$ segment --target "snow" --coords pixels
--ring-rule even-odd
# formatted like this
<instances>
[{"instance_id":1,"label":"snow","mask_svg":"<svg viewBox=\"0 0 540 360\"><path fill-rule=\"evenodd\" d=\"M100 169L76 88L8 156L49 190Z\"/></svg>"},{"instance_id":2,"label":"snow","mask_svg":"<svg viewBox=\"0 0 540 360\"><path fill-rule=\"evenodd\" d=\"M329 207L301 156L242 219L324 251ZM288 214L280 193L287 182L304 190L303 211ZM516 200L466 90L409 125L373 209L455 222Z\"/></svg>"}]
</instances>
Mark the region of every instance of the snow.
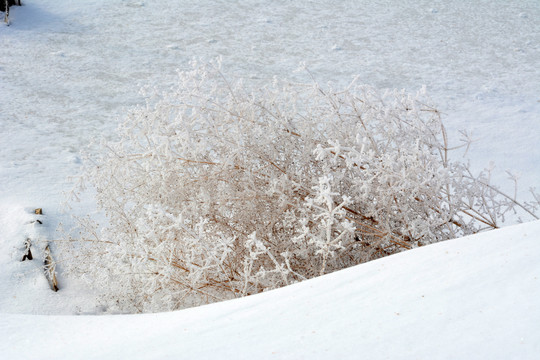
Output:
<instances>
[{"instance_id":1,"label":"snow","mask_svg":"<svg viewBox=\"0 0 540 360\"><path fill-rule=\"evenodd\" d=\"M134 315L81 316L34 316L14 314L4 314L0 323L0 356L5 359L15 358L66 359L166 358L205 359L213 358L238 359L358 359L536 359L540 350L540 334L538 304L540 297L540 265L538 258L540 247L540 222L536 221L491 232L445 242L402 253L276 290L245 298L169 313Z\"/></svg>"},{"instance_id":2,"label":"snow","mask_svg":"<svg viewBox=\"0 0 540 360\"><path fill-rule=\"evenodd\" d=\"M442 112L456 143L459 129L471 130L477 142L469 153L478 171L494 160L499 170L498 182L506 179L505 168L522 174L521 188L524 192L540 178L540 147L536 146L540 132L540 24L540 5L534 0L509 3L502 1L471 3L467 1L440 2L426 1L402 1L391 6L383 2L308 2L243 0L222 2L165 0L160 2L127 0L105 1L92 0L59 2L28 0L23 7L12 7L12 27L0 26L0 97L5 100L0 108L2 143L0 154L1 195L34 202L61 196L67 176L78 172L78 151L92 140L103 136L112 137L119 117L130 107L142 102L139 87L149 85L165 89L174 82L176 69L186 69L191 58L209 60L222 55L225 70L231 75L247 78L254 82L267 82L274 76L309 81L308 73L295 71L303 61L318 81L346 85L356 74L365 83L381 88L404 88L414 92L425 85ZM25 180L28 173L36 181Z\"/></svg>"},{"instance_id":3,"label":"snow","mask_svg":"<svg viewBox=\"0 0 540 360\"><path fill-rule=\"evenodd\" d=\"M89 291L77 280L60 277L60 292L52 293L37 264L19 261L26 236L42 239L36 247L58 238L57 224L71 225L70 215L93 214L94 202L88 195L68 213L62 213L63 193L71 188L67 177L77 175L81 166L79 151L101 137L111 138L126 109L144 101L139 88L150 85L165 91L174 81L177 69L186 69L193 57L206 61L222 55L226 75L246 78L254 84L265 83L275 76L309 82L309 74L296 70L304 62L318 82L345 85L357 74L363 82L381 88L404 88L412 92L425 85L443 115L455 144L461 128L471 132L476 140L465 157L477 172L494 160L496 167L493 180L511 193L504 169L520 174L519 194L527 197L527 188L540 185L540 3L535 0L515 1L402 1L389 4L385 1L278 1L247 0L223 1L47 0L25 0L24 6L11 8L11 26L0 25L0 277L0 358L164 358L168 357L231 358L506 358L534 359L540 354L539 288L538 284L539 222L535 222L426 247L257 296L173 313L130 316L57 316L100 313ZM36 226L33 208L43 207L43 226Z\"/></svg>"}]
</instances>

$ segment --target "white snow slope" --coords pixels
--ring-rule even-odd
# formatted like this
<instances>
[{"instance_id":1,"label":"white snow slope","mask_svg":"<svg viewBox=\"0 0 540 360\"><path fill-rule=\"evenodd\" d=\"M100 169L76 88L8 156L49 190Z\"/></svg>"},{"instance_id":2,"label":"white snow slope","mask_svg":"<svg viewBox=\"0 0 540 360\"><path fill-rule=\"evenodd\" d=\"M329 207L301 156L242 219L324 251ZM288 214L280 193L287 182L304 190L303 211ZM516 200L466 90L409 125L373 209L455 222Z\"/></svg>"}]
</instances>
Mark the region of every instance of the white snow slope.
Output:
<instances>
[{"instance_id":1,"label":"white snow slope","mask_svg":"<svg viewBox=\"0 0 540 360\"><path fill-rule=\"evenodd\" d=\"M164 358L267 358L502 358L535 359L540 356L538 260L540 239L538 222L422 248L291 287L244 299L173 313L136 316L38 316L100 313L90 292L74 279L64 278L59 267L60 292L52 293L37 262L19 262L25 237L39 238L36 249L59 237L55 230L60 221L69 227L70 216L61 212L63 192L71 188L66 178L80 172L79 150L101 137L113 138L116 126L128 107L141 103L140 86L154 86L165 91L175 80L176 69L185 69L194 57L206 61L222 55L226 75L242 77L256 84L268 82L274 76L309 82L309 74L295 71L303 61L320 83L333 82L344 86L357 74L362 82L381 88L403 88L414 92L424 84L441 111L455 145L460 128L472 132L475 141L465 157L477 172L493 160L496 166L493 180L511 193L511 183L500 183L506 178L505 169L521 174L518 193L526 197L527 188L540 185L540 6L539 0L444 1L430 0L372 1L159 0L23 0L24 6L11 8L11 26L0 25L0 359L23 358ZM70 211L78 215L93 214L94 201L88 196ZM44 207L43 226L33 224L32 208Z\"/></svg>"},{"instance_id":2,"label":"white snow slope","mask_svg":"<svg viewBox=\"0 0 540 360\"><path fill-rule=\"evenodd\" d=\"M0 325L0 358L7 359L428 359L537 359L540 352L540 269L540 220L499 230L437 244L395 255L280 289L245 298L169 313L134 315L81 316L38 316L2 314Z\"/></svg>"}]
</instances>

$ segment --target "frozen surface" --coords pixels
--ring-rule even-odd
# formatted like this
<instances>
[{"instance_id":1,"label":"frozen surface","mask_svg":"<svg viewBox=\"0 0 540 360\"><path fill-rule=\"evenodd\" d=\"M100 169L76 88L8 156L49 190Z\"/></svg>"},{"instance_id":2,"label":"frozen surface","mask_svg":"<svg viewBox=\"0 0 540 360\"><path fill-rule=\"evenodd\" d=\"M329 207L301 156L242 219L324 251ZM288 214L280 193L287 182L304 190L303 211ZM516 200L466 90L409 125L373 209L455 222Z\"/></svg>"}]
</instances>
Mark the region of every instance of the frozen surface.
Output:
<instances>
[{"instance_id":1,"label":"frozen surface","mask_svg":"<svg viewBox=\"0 0 540 360\"><path fill-rule=\"evenodd\" d=\"M437 244L395 255L277 290L249 297L171 313L104 316L38 316L3 314L0 323L0 358L5 359L181 359L491 359L537 359L540 352L540 314L538 307L540 296L540 264L537 257L540 252L540 222L530 223Z\"/></svg>"}]
</instances>

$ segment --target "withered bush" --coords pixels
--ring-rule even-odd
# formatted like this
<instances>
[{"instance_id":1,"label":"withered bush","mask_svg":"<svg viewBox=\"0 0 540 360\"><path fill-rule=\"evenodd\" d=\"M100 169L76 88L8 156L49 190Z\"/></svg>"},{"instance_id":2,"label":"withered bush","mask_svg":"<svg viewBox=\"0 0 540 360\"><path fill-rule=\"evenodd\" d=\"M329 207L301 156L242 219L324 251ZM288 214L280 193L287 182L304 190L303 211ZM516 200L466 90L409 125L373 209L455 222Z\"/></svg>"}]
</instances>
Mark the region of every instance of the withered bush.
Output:
<instances>
[{"instance_id":1,"label":"withered bush","mask_svg":"<svg viewBox=\"0 0 540 360\"><path fill-rule=\"evenodd\" d=\"M450 160L448 142L440 114L422 91L414 95L402 91L380 92L354 83L344 90L324 89L317 84L295 84L277 81L253 92L240 81L229 82L222 74L218 65L195 65L191 71L180 73L177 87L164 94L149 96L146 106L131 111L119 129L119 141L104 142L100 156L87 161L87 169L82 179L96 188L98 205L107 215L109 225L99 230L88 220L81 220L84 235L76 249L76 259L66 266L73 272L80 271L99 288L107 289L105 299L108 304L132 311L155 311L175 309L253 294L293 283L408 249L497 227L506 212L518 206L515 199L505 196L487 182L487 175L472 176L466 165ZM534 218L533 207L522 206L521 210Z\"/></svg>"}]
</instances>

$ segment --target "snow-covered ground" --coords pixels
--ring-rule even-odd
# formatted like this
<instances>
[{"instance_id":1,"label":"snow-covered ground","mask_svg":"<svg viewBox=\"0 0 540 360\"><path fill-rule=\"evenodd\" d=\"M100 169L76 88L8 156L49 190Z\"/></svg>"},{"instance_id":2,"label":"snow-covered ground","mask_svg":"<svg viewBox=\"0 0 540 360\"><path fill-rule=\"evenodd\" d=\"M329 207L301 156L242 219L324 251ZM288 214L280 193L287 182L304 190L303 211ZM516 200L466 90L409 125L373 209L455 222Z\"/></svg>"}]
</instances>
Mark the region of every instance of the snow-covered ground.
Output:
<instances>
[{"instance_id":1,"label":"snow-covered ground","mask_svg":"<svg viewBox=\"0 0 540 360\"><path fill-rule=\"evenodd\" d=\"M186 69L191 58L209 60L222 55L225 72L263 83L275 76L309 81L307 72L294 72L304 61L318 81L346 84L356 75L365 83L381 88L404 88L415 92L424 84L445 116L446 124L454 135L458 129L470 130L477 141L468 155L479 170L493 160L501 171L500 180L506 177L503 168L522 173L522 188L526 190L540 178L540 57L540 6L536 0L509 1L394 1L298 1L280 0L194 1L86 0L44 1L27 0L24 7L12 7L12 27L0 26L0 137L0 198L56 208L67 176L78 172L78 151L93 139L103 136L111 137L125 108L143 102L138 90L145 85L155 85L164 89L174 82L177 69Z\"/></svg>"},{"instance_id":2,"label":"snow-covered ground","mask_svg":"<svg viewBox=\"0 0 540 360\"><path fill-rule=\"evenodd\" d=\"M224 71L230 76L242 77L256 84L267 82L274 76L309 82L308 73L294 71L304 62L319 82L345 85L357 74L363 82L381 88L403 88L414 91L425 85L441 112L455 144L460 129L469 130L476 140L466 156L478 172L491 161L496 163L495 183L505 180L505 169L521 174L520 195L532 186L540 187L540 3L536 0L512 1L339 1L239 0L233 1L39 0L23 0L24 6L11 8L11 26L0 25L0 274L0 358L78 357L105 354L173 357L176 351L207 357L264 356L310 358L313 350L321 358L361 357L452 358L534 358L540 353L539 318L538 265L533 264L540 251L537 223L427 247L263 295L170 314L104 317L42 317L21 314L83 314L99 312L83 285L60 276L61 292L51 292L37 265L18 261L26 235L52 240L59 238L54 229L61 222L69 226L69 214L62 213L63 192L71 188L66 178L80 172L79 150L100 137L112 138L119 119L131 107L143 101L140 86L154 86L165 90L174 82L177 69L186 69L193 57L206 61L222 55ZM88 196L70 212L81 215L92 212L93 202ZM44 207L43 227L31 223L35 207ZM511 192L510 182L500 184Z\"/></svg>"},{"instance_id":3,"label":"snow-covered ground","mask_svg":"<svg viewBox=\"0 0 540 360\"><path fill-rule=\"evenodd\" d=\"M540 221L525 224L433 245L392 256L276 290L245 298L169 313L134 315L81 316L35 316L3 313L0 322L0 358L8 359L361 359L537 359L540 352L540 314L538 307L540 296Z\"/></svg>"}]
</instances>

